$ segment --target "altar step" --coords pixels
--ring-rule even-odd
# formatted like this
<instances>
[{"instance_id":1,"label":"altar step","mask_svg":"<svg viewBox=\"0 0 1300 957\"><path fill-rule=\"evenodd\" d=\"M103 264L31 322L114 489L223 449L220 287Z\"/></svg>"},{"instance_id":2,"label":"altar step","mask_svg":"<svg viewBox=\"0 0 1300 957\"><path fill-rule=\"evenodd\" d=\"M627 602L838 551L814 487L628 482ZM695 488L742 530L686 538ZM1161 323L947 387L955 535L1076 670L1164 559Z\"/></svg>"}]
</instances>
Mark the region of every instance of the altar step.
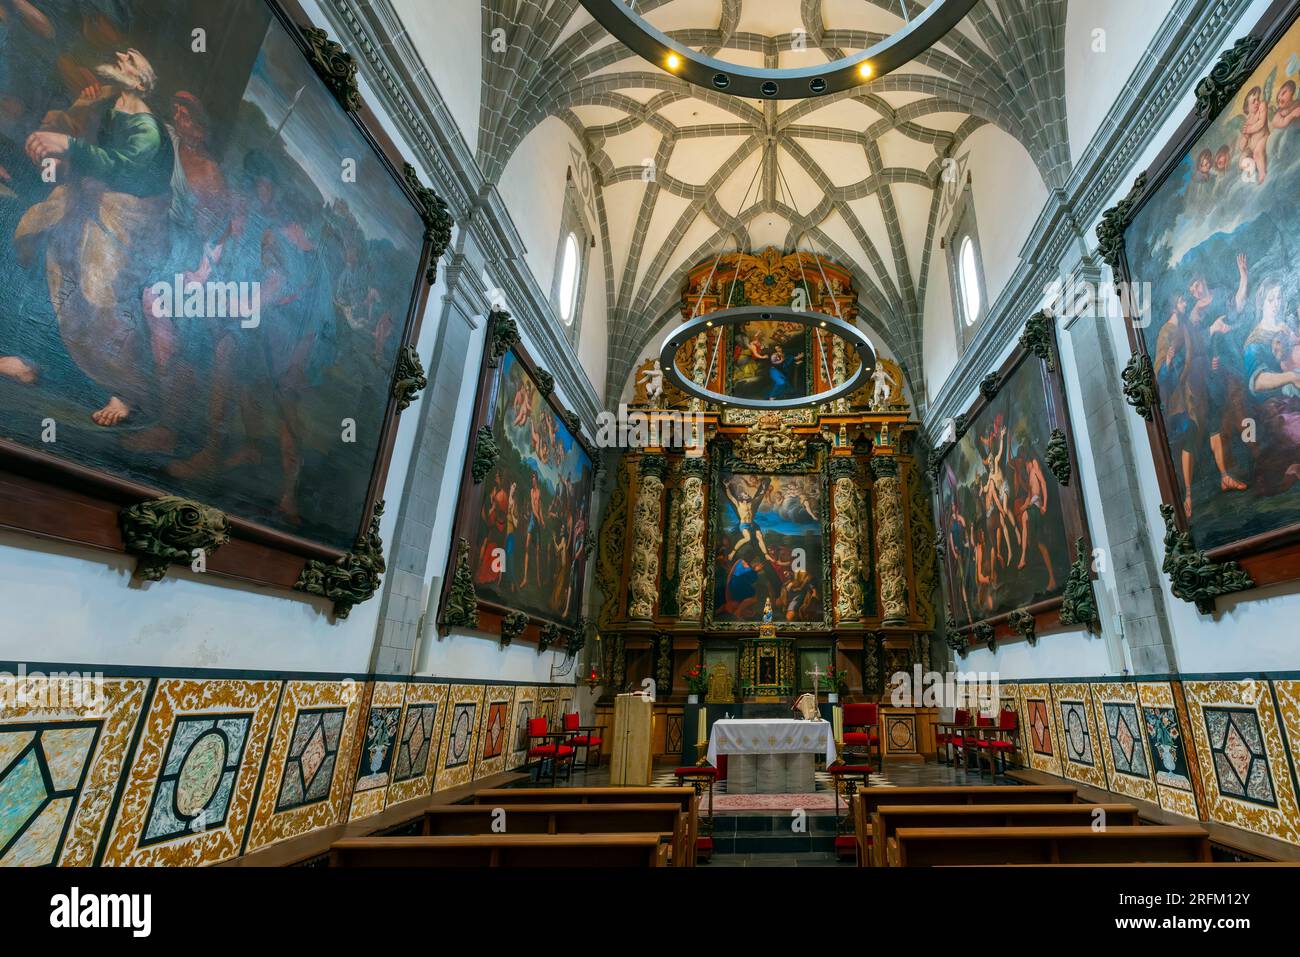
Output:
<instances>
[{"instance_id":1,"label":"altar step","mask_svg":"<svg viewBox=\"0 0 1300 957\"><path fill-rule=\"evenodd\" d=\"M798 834L792 830L793 816L788 812L778 813L744 812L720 814L715 818L713 832L714 852L718 854L801 854L831 852L836 831L836 816L832 813L813 812L805 817L806 831Z\"/></svg>"}]
</instances>

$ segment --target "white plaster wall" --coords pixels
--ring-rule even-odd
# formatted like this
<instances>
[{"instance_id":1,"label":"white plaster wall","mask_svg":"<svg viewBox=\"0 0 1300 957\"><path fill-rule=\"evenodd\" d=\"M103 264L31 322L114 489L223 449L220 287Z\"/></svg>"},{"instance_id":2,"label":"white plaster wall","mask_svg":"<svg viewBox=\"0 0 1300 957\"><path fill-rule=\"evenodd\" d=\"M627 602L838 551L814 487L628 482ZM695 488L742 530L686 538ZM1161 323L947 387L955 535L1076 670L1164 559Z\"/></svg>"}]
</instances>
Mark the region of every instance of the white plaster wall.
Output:
<instances>
[{"instance_id":1,"label":"white plaster wall","mask_svg":"<svg viewBox=\"0 0 1300 957\"><path fill-rule=\"evenodd\" d=\"M433 82L439 90L472 153L477 147L478 139L484 35L481 0L392 0L393 7L401 19Z\"/></svg>"},{"instance_id":2,"label":"white plaster wall","mask_svg":"<svg viewBox=\"0 0 1300 957\"><path fill-rule=\"evenodd\" d=\"M972 133L961 149L970 153L968 166L988 304L995 303L1019 265L1021 249L1048 196L1048 190L1030 155L1014 137L989 124ZM951 226L951 212L935 235L924 307L923 349L927 392L937 395L959 360L948 271L948 253L938 244Z\"/></svg>"},{"instance_id":3,"label":"white plaster wall","mask_svg":"<svg viewBox=\"0 0 1300 957\"><path fill-rule=\"evenodd\" d=\"M550 296L554 279L567 185L566 171L585 153L569 128L557 118L549 117L526 136L508 162L498 185L499 192L523 241L527 265L544 294ZM599 394L604 392L606 316L603 264L597 227L591 208L583 210L593 235L597 235L597 248L588 251L586 294L578 347L581 365Z\"/></svg>"},{"instance_id":4,"label":"white plaster wall","mask_svg":"<svg viewBox=\"0 0 1300 957\"><path fill-rule=\"evenodd\" d=\"M1148 47L1153 33L1165 18L1173 4L1173 0L1090 0L1068 5L1064 53L1066 105L1072 162L1077 162Z\"/></svg>"}]
</instances>

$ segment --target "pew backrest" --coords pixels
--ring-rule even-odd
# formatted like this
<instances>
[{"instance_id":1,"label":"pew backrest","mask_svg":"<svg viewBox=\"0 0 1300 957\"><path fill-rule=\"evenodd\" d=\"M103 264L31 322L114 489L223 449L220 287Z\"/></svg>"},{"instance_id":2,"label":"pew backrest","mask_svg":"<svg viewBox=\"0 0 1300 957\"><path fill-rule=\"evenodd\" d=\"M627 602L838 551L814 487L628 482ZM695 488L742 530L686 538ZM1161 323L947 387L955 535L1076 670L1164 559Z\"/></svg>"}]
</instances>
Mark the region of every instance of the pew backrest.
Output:
<instances>
[{"instance_id":1,"label":"pew backrest","mask_svg":"<svg viewBox=\"0 0 1300 957\"><path fill-rule=\"evenodd\" d=\"M930 866L954 864L996 865L1013 864L1103 863L1145 862L1178 863L1211 860L1208 832L1197 826L1117 826L1095 831L1090 827L932 828L899 828L886 846L891 866Z\"/></svg>"},{"instance_id":2,"label":"pew backrest","mask_svg":"<svg viewBox=\"0 0 1300 957\"><path fill-rule=\"evenodd\" d=\"M1138 808L1131 804L1078 804L923 805L879 805L871 819L871 848L876 866L885 866L887 862L885 849L896 831L903 827L917 828L1091 826L1098 820L1102 826L1136 826L1139 822ZM863 855L865 848L860 845L858 854Z\"/></svg>"},{"instance_id":3,"label":"pew backrest","mask_svg":"<svg viewBox=\"0 0 1300 957\"><path fill-rule=\"evenodd\" d=\"M649 833L614 834L494 834L471 836L452 836L357 838L340 840L331 846L330 867L661 867L667 864L669 835Z\"/></svg>"}]
</instances>

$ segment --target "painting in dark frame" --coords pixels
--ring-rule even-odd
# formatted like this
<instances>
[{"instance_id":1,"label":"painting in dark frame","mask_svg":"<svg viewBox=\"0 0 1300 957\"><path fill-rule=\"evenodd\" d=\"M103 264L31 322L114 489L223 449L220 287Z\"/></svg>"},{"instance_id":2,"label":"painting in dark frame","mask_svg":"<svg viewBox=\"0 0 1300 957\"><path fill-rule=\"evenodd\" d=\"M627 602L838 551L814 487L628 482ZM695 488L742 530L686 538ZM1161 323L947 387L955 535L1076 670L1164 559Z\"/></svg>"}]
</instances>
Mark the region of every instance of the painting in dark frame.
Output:
<instances>
[{"instance_id":1,"label":"painting in dark frame","mask_svg":"<svg viewBox=\"0 0 1300 957\"><path fill-rule=\"evenodd\" d=\"M780 470L761 470L736 459L727 443L720 443L713 452L712 487L709 503L710 583L706 593L706 628L718 630L752 630L765 621L770 601L771 620L783 631L817 631L829 627L829 487L821 445L811 442L804 459Z\"/></svg>"},{"instance_id":2,"label":"painting in dark frame","mask_svg":"<svg viewBox=\"0 0 1300 957\"><path fill-rule=\"evenodd\" d=\"M979 623L1002 624L1013 611L1024 610L1048 623L1060 606L1078 538L1088 539L1077 478L1064 487L1049 468L1047 451L1054 429L1069 433L1068 415L1059 371L1021 346L999 371L996 393L976 400L965 416L966 429L941 456L936 479L943 583L949 621L959 633Z\"/></svg>"},{"instance_id":3,"label":"painting in dark frame","mask_svg":"<svg viewBox=\"0 0 1300 957\"><path fill-rule=\"evenodd\" d=\"M401 157L364 107L351 116L312 67L300 28L309 24L294 1L231 0L215 20L198 0L81 0L45 10L40 32L10 16L0 27L0 113L0 283L9 306L0 316L0 471L11 502L0 523L53 537L121 549L115 514L120 506L164 494L196 500L226 513L237 541L214 553L211 570L276 584L292 585L305 557L332 558L351 548L369 521L391 454L396 412L393 388L401 353L416 334L431 254L418 199L396 170Z\"/></svg>"},{"instance_id":4,"label":"painting in dark frame","mask_svg":"<svg viewBox=\"0 0 1300 957\"><path fill-rule=\"evenodd\" d=\"M538 370L525 349L515 342L493 362L491 349L485 350L452 542L468 541L471 574L478 606L496 614L523 612L533 622L575 627L583 612L587 561L586 544L594 485L594 457L584 438L569 428L556 397L538 386L550 377ZM474 462L478 434L486 427L498 455L476 482ZM449 590L454 578L457 548L451 548L445 583Z\"/></svg>"},{"instance_id":5,"label":"painting in dark frame","mask_svg":"<svg viewBox=\"0 0 1300 957\"><path fill-rule=\"evenodd\" d=\"M1300 76L1300 3L1275 2L1249 37L1222 55L1230 83L1208 77L1198 88L1205 108L1188 117L1123 205L1110 214L1119 237L1111 259L1118 281L1141 292L1123 299L1136 370L1149 361L1154 396L1148 427L1163 501L1172 509L1172 519L1214 563L1241 562L1234 589L1300 578L1300 362L1300 287L1292 263L1300 249L1300 212L1293 195L1300 182L1300 119L1295 102Z\"/></svg>"}]
</instances>

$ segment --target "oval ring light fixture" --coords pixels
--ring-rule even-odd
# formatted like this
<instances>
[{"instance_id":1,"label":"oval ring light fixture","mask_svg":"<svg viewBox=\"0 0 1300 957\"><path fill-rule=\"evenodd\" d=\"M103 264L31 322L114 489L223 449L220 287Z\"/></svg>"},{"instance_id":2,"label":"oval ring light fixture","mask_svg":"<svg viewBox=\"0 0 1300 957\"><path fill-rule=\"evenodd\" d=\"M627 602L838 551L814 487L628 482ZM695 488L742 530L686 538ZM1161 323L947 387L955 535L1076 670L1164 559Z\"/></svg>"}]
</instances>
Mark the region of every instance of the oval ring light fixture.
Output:
<instances>
[{"instance_id":1,"label":"oval ring light fixture","mask_svg":"<svg viewBox=\"0 0 1300 957\"><path fill-rule=\"evenodd\" d=\"M693 84L731 95L759 99L798 99L841 92L887 74L908 63L935 44L969 13L979 0L935 0L917 17L907 22L904 28L867 50L827 63L796 69L766 69L733 64L700 53L676 41L649 24L620 0L579 0L592 17L634 53Z\"/></svg>"},{"instance_id":2,"label":"oval ring light fixture","mask_svg":"<svg viewBox=\"0 0 1300 957\"><path fill-rule=\"evenodd\" d=\"M743 306L697 316L674 330L663 342L659 356L660 367L666 378L682 391L693 397L719 405L765 411L797 409L825 404L856 392L865 385L875 371L876 353L871 343L859 329L837 317L810 311L797 311L789 307ZM681 345L697 336L712 329L738 325L756 321L770 321L796 323L844 339L855 348L861 360L858 369L845 383L815 395L779 400L751 399L713 391L685 376L677 365L676 356Z\"/></svg>"}]
</instances>

